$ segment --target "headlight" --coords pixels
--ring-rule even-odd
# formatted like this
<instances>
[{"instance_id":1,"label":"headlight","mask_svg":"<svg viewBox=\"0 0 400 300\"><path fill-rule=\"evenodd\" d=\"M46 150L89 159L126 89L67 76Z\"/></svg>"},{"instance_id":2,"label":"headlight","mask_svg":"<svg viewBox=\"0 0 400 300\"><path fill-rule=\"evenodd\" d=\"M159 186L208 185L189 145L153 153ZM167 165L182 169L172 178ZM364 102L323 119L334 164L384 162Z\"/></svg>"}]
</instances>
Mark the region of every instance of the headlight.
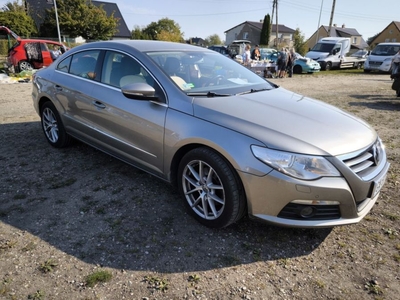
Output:
<instances>
[{"instance_id":1,"label":"headlight","mask_svg":"<svg viewBox=\"0 0 400 300\"><path fill-rule=\"evenodd\" d=\"M314 180L325 176L334 177L340 176L339 171L328 161L324 157L318 156L309 156L274 150L253 145L251 147L254 156L266 164L283 173L299 179L308 180Z\"/></svg>"}]
</instances>

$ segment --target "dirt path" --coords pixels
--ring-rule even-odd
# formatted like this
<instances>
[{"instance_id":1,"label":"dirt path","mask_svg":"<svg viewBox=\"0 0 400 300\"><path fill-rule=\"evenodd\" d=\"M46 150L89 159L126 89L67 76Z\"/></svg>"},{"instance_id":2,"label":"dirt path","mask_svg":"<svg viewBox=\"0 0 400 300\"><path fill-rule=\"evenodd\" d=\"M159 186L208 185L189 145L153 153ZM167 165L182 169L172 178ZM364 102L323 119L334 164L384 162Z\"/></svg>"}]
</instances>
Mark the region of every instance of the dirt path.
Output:
<instances>
[{"instance_id":1,"label":"dirt path","mask_svg":"<svg viewBox=\"0 0 400 300\"><path fill-rule=\"evenodd\" d=\"M400 243L399 239L400 199L400 100L394 96L388 75L371 74L347 75L326 75L322 72L317 75L272 80L283 87L328 102L362 117L376 129L386 145L391 167L387 182L376 205L368 216L359 224L331 229L307 230L278 228L246 219L224 230L210 230L200 225L186 215L175 191L167 184L80 143L59 151L50 147L42 134L38 117L33 109L30 84L0 84L0 299L135 299L398 299L400 294Z\"/></svg>"}]
</instances>

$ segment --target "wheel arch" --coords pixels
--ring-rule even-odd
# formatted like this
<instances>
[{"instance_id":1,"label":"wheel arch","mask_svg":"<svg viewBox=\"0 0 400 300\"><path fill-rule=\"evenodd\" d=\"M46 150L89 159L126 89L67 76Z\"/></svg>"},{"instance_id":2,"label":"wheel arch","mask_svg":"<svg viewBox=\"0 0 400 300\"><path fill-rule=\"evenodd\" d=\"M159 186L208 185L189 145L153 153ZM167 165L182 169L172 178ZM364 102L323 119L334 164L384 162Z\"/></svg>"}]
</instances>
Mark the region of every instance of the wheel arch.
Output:
<instances>
[{"instance_id":1,"label":"wheel arch","mask_svg":"<svg viewBox=\"0 0 400 300\"><path fill-rule=\"evenodd\" d=\"M51 101L49 102L53 102L50 100L51 99L45 96L43 96L43 98L42 96L38 102L38 109L39 115L42 110L42 106L43 108L44 103Z\"/></svg>"},{"instance_id":2,"label":"wheel arch","mask_svg":"<svg viewBox=\"0 0 400 300\"><path fill-rule=\"evenodd\" d=\"M170 167L170 176L169 180L175 188L177 185L177 180L178 170L180 162L185 155L186 154L192 150L198 148L207 148L213 151L217 154L228 164L232 171L233 172L237 175L238 180L239 180L241 185L243 186L243 184L235 166L232 164L231 160L233 160L233 158L227 159L226 155L225 155L215 148L205 144L201 143L190 143L192 144L188 144L184 145L177 150L172 159Z\"/></svg>"}]
</instances>

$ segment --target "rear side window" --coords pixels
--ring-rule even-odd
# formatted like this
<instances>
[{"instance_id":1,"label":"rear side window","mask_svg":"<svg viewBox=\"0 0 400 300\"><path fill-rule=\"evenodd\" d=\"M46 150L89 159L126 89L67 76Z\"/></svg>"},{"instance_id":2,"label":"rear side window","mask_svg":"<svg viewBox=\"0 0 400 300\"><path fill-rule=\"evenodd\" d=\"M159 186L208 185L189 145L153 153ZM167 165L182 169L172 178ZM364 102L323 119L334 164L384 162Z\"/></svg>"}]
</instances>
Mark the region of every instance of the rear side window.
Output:
<instances>
[{"instance_id":1,"label":"rear side window","mask_svg":"<svg viewBox=\"0 0 400 300\"><path fill-rule=\"evenodd\" d=\"M57 66L57 70L68 73L69 69L69 66L71 61L71 57L67 57L67 58L61 61Z\"/></svg>"},{"instance_id":2,"label":"rear side window","mask_svg":"<svg viewBox=\"0 0 400 300\"><path fill-rule=\"evenodd\" d=\"M97 51L86 51L78 53L72 56L72 60L70 66L69 73L85 78L92 79L96 79L96 67L97 61L99 57L100 51L96 50Z\"/></svg>"}]
</instances>

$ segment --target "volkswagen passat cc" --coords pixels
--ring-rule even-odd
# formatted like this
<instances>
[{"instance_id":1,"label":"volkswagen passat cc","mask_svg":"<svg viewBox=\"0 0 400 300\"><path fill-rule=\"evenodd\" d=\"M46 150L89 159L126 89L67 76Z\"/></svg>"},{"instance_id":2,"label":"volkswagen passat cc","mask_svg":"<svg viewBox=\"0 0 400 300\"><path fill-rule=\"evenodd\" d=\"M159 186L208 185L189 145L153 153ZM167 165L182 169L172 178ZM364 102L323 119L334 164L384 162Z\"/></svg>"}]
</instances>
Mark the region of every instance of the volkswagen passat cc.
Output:
<instances>
[{"instance_id":1,"label":"volkswagen passat cc","mask_svg":"<svg viewBox=\"0 0 400 300\"><path fill-rule=\"evenodd\" d=\"M328 104L288 91L269 82L231 59L211 50L185 44L155 41L134 40L94 42L79 46L65 53L52 65L37 72L34 77L32 94L35 108L40 117L44 135L50 145L59 148L67 146L73 137L177 186L184 204L192 216L206 226L217 228L230 225L245 215L281 226L304 227L328 227L359 222L373 207L384 183L389 166L382 141L368 124L356 117Z\"/></svg>"}]
</instances>

